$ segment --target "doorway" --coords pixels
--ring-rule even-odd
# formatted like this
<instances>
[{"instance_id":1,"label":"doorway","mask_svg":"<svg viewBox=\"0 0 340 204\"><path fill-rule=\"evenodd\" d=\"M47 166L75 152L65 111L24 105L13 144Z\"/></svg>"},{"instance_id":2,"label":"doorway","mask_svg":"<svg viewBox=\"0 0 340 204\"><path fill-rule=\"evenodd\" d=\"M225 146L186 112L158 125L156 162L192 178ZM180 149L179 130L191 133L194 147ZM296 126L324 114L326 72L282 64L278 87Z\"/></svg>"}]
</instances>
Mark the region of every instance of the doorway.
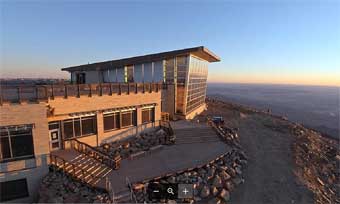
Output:
<instances>
[{"instance_id":1,"label":"doorway","mask_svg":"<svg viewBox=\"0 0 340 204\"><path fill-rule=\"evenodd\" d=\"M49 131L50 149L52 151L61 149L62 145L61 144L61 138L59 121L57 122L50 122L49 125Z\"/></svg>"}]
</instances>

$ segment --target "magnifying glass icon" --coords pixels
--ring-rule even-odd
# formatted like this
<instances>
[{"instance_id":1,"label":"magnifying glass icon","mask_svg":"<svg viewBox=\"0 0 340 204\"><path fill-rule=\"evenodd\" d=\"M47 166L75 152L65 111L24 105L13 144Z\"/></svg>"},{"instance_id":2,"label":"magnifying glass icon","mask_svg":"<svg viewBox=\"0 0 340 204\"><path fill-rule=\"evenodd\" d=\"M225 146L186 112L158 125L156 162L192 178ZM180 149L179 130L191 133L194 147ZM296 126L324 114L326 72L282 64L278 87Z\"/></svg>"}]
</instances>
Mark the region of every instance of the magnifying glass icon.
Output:
<instances>
[{"instance_id":1,"label":"magnifying glass icon","mask_svg":"<svg viewBox=\"0 0 340 204\"><path fill-rule=\"evenodd\" d=\"M173 189L172 188L168 188L167 191L168 193L174 195Z\"/></svg>"}]
</instances>

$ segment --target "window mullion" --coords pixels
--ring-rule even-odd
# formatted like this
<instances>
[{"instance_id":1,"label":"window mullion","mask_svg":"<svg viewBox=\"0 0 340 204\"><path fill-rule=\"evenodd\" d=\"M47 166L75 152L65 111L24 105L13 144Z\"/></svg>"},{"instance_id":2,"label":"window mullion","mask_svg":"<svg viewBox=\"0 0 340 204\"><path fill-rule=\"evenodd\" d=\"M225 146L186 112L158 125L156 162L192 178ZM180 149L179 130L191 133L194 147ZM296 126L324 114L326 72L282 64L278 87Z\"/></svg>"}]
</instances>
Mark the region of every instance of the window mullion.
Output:
<instances>
[{"instance_id":1,"label":"window mullion","mask_svg":"<svg viewBox=\"0 0 340 204\"><path fill-rule=\"evenodd\" d=\"M12 149L11 138L10 132L8 129L8 136L9 146L11 158L14 158Z\"/></svg>"},{"instance_id":2,"label":"window mullion","mask_svg":"<svg viewBox=\"0 0 340 204\"><path fill-rule=\"evenodd\" d=\"M82 117L79 118L80 126L80 136L84 135L83 134L82 127Z\"/></svg>"}]
</instances>

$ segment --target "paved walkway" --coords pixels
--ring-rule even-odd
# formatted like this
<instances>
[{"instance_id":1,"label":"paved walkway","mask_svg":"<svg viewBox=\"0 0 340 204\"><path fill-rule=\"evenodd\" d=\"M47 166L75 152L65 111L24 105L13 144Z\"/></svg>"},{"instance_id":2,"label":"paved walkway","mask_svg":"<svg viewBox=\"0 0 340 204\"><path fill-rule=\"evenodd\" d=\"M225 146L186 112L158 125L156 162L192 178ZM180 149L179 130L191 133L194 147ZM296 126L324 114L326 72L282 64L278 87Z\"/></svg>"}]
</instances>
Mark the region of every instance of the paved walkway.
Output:
<instances>
[{"instance_id":1,"label":"paved walkway","mask_svg":"<svg viewBox=\"0 0 340 204\"><path fill-rule=\"evenodd\" d=\"M132 183L164 175L170 173L188 168L195 167L199 165L202 165L222 154L230 150L230 149L226 144L219 140L215 132L208 126L204 124L196 124L184 121L179 121L172 124L176 137L179 139L185 135L180 133L184 130L187 135L190 127L192 136L202 137L206 138L209 137L213 138L207 142L198 142L195 141L182 144L177 144L169 146L165 146L162 150L148 154L146 156L132 160L123 160L120 169L109 172L107 176L110 178L114 191L118 192L125 188L126 188L126 178L127 176ZM68 154L59 156L67 157L64 159L71 159L76 157L76 152L74 156ZM100 182L96 185L101 186L105 183L104 182Z\"/></svg>"}]
</instances>

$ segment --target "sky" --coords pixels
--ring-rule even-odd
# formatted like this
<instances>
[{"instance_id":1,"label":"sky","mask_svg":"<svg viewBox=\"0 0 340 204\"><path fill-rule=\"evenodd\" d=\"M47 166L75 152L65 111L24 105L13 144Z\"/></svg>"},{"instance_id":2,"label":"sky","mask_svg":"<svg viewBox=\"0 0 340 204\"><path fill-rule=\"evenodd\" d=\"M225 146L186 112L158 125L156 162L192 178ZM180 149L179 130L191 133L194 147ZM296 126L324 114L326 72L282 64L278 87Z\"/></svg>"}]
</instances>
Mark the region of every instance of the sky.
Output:
<instances>
[{"instance_id":1,"label":"sky","mask_svg":"<svg viewBox=\"0 0 340 204\"><path fill-rule=\"evenodd\" d=\"M64 67L154 53L203 45L220 57L222 62L209 64L209 82L247 83L295 84L340 86L340 1L324 0L320 1L308 0L279 0L197 1L143 1L139 0L129 1L75 1L60 1L0 0L1 11L0 38L0 78L30 77L69 78L69 73L59 70Z\"/></svg>"}]
</instances>

